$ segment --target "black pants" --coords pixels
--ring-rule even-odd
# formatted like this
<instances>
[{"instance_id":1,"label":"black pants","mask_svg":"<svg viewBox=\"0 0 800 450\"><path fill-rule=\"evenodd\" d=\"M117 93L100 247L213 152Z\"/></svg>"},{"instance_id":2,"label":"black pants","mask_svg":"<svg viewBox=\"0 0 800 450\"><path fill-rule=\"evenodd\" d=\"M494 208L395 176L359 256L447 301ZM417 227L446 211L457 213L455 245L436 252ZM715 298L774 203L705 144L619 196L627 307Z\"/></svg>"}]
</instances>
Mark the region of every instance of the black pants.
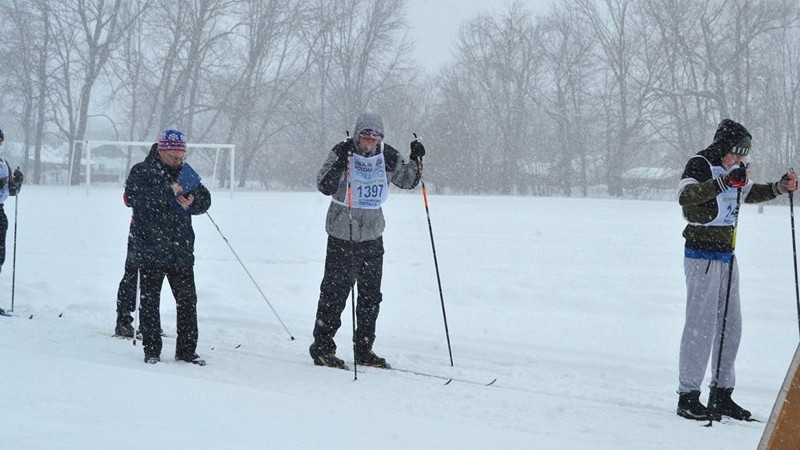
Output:
<instances>
[{"instance_id":1,"label":"black pants","mask_svg":"<svg viewBox=\"0 0 800 450\"><path fill-rule=\"evenodd\" d=\"M117 296L117 320L127 323L133 322L133 318L131 314L135 312L136 306L136 295L138 270L126 262L124 274L119 284ZM158 321L158 330L162 331L159 314ZM160 299L159 304L155 306L160 307Z\"/></svg>"},{"instance_id":2,"label":"black pants","mask_svg":"<svg viewBox=\"0 0 800 450\"><path fill-rule=\"evenodd\" d=\"M375 339L376 323L382 299L381 286L384 249L382 238L370 241L352 243L352 250L350 241L337 239L329 236L328 241L324 275L321 285L314 330L314 341L310 350L312 356L334 354L337 348L333 338L341 325L341 315L345 307L351 289L357 282L358 298L356 310L356 332L354 338L356 352L363 352L371 349Z\"/></svg>"},{"instance_id":3,"label":"black pants","mask_svg":"<svg viewBox=\"0 0 800 450\"><path fill-rule=\"evenodd\" d=\"M198 337L197 314L196 305L197 299L193 267L179 267L164 270L158 269L140 269L141 310L140 310L142 339L145 357L160 356L162 347L162 339L160 333L160 293L165 276L169 283L176 302L177 322L177 337L175 353L176 357L192 358L196 351Z\"/></svg>"},{"instance_id":4,"label":"black pants","mask_svg":"<svg viewBox=\"0 0 800 450\"><path fill-rule=\"evenodd\" d=\"M6 241L8 226L8 220L6 215L2 204L0 204L0 269L5 262L6 254Z\"/></svg>"},{"instance_id":5,"label":"black pants","mask_svg":"<svg viewBox=\"0 0 800 450\"><path fill-rule=\"evenodd\" d=\"M136 299L137 279L138 272L136 268L132 267L126 262L124 274L119 284L117 296L117 308L116 308L118 316L127 316L134 312L136 307L135 303Z\"/></svg>"}]
</instances>

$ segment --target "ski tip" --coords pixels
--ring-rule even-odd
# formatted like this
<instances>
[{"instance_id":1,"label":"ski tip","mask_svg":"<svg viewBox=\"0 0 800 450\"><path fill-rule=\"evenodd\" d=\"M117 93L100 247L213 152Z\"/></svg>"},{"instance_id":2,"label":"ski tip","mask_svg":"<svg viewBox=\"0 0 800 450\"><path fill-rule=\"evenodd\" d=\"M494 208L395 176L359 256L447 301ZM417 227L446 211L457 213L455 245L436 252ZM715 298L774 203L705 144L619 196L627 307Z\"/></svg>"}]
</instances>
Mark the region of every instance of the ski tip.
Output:
<instances>
[{"instance_id":1,"label":"ski tip","mask_svg":"<svg viewBox=\"0 0 800 450\"><path fill-rule=\"evenodd\" d=\"M497 378L494 378L493 380L486 384L486 386L490 386L494 385L494 384L497 380Z\"/></svg>"},{"instance_id":2,"label":"ski tip","mask_svg":"<svg viewBox=\"0 0 800 450\"><path fill-rule=\"evenodd\" d=\"M63 316L63 312L59 313L58 317L61 318Z\"/></svg>"},{"instance_id":3,"label":"ski tip","mask_svg":"<svg viewBox=\"0 0 800 450\"><path fill-rule=\"evenodd\" d=\"M34 315L32 313L29 317L29 321L30 320L32 319Z\"/></svg>"},{"instance_id":4,"label":"ski tip","mask_svg":"<svg viewBox=\"0 0 800 450\"><path fill-rule=\"evenodd\" d=\"M238 344L233 348L237 349L241 347L242 345L243 344Z\"/></svg>"},{"instance_id":5,"label":"ski tip","mask_svg":"<svg viewBox=\"0 0 800 450\"><path fill-rule=\"evenodd\" d=\"M449 385L453 380L452 378L448 379L444 384L445 385Z\"/></svg>"}]
</instances>

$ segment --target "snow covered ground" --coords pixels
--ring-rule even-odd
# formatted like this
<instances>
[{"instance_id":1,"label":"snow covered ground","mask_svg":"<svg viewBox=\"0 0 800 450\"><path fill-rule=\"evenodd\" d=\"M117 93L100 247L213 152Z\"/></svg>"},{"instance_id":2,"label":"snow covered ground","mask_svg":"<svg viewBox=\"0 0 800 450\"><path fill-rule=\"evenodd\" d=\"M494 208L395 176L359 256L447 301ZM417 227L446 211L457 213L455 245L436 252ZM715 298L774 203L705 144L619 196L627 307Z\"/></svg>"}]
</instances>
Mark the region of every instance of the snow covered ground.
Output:
<instances>
[{"instance_id":1,"label":"snow covered ground","mask_svg":"<svg viewBox=\"0 0 800 450\"><path fill-rule=\"evenodd\" d=\"M727 422L710 428L675 416L678 345L683 321L684 295L680 208L673 202L513 197L430 197L430 202L455 366L450 367L424 207L420 193L393 193L386 207L384 298L375 350L398 367L496 384L485 387L374 369L358 374L313 366L307 352L324 261L326 196L316 193L214 192L211 214L296 339L284 330L207 217L195 217L200 353L209 363L203 368L173 361L176 310L166 284L161 309L166 333L162 364L144 365L141 346L112 337L116 289L123 270L130 211L121 204L121 188L74 189L26 186L19 199L15 310L19 317L0 318L1 447L5 449L316 449L531 449L755 449L765 424ZM755 206L742 207L737 253L742 273L744 335L738 362L736 400L766 421L798 341L789 215L787 206L770 205L759 215ZM0 306L9 308L12 265L14 198L5 205L9 216L8 257L0 276ZM352 359L349 305L337 340L342 358Z\"/></svg>"}]
</instances>

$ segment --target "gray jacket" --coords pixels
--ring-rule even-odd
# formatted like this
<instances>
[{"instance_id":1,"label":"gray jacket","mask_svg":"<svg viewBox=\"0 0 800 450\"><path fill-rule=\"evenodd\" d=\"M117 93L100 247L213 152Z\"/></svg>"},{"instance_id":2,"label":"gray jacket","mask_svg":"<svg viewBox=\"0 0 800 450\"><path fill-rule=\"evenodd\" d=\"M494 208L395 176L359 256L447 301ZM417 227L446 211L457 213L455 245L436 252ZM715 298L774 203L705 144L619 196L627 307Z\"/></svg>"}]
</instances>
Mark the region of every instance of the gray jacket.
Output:
<instances>
[{"instance_id":1,"label":"gray jacket","mask_svg":"<svg viewBox=\"0 0 800 450\"><path fill-rule=\"evenodd\" d=\"M333 200L328 209L326 220L326 231L330 236L343 240L350 240L350 217L346 203L347 186L346 173L346 167L339 161L338 154L342 151L353 151L357 146L352 139L347 139L334 147L329 153L317 176L318 189L325 195L332 195ZM403 189L413 189L420 182L420 175L416 163L412 161L406 163L398 151L392 147L382 143L371 153L365 155L359 148L358 153L364 156L373 156L383 151L387 174L387 178L390 182ZM382 209L366 209L352 208L352 215L353 226L352 231L352 239L356 242L374 240L382 236L385 226L385 222Z\"/></svg>"}]
</instances>

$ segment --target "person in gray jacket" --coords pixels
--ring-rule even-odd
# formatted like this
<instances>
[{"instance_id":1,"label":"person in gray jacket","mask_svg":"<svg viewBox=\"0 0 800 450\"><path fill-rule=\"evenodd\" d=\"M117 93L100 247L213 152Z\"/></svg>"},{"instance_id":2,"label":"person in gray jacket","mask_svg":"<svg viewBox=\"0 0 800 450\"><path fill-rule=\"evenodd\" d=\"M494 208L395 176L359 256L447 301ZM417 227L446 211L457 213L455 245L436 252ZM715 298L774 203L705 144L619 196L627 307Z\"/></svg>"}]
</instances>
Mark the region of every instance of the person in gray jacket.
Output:
<instances>
[{"instance_id":1,"label":"person in gray jacket","mask_svg":"<svg viewBox=\"0 0 800 450\"><path fill-rule=\"evenodd\" d=\"M384 249L382 239L385 223L381 205L386 201L390 182L403 189L413 189L421 181L417 162L425 153L424 147L417 139L411 143L410 162L406 163L397 150L383 142L384 130L381 117L376 113L364 112L357 119L353 137L339 143L331 150L317 176L318 189L324 194L332 196L326 219L326 231L328 235L326 260L313 334L314 341L309 350L315 365L347 369L345 362L336 356L335 335L341 325L341 316L351 289L358 284L354 346L356 364L384 368L389 367L385 359L378 356L372 350L375 337L376 323L382 298L381 287Z\"/></svg>"}]
</instances>

